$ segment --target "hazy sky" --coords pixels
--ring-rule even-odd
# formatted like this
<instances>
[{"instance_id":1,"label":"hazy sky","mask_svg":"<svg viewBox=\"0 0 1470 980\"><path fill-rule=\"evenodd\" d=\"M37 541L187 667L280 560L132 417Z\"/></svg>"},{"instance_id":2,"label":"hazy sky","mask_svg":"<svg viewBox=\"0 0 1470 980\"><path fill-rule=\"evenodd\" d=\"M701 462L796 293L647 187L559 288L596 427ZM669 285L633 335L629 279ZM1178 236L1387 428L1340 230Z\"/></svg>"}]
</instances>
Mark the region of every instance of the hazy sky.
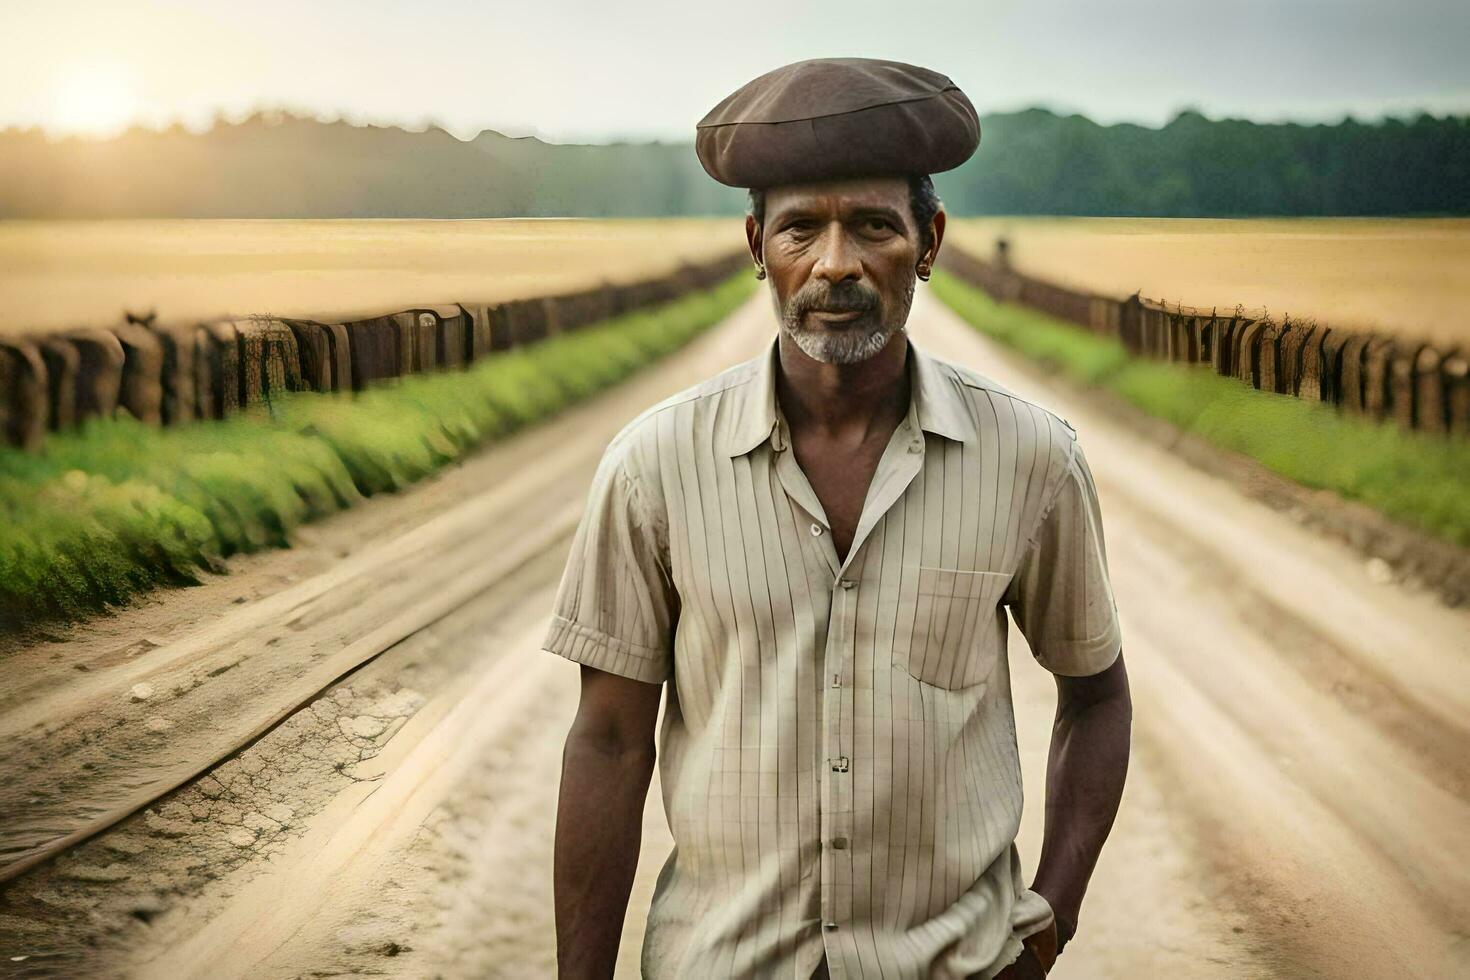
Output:
<instances>
[{"instance_id":1,"label":"hazy sky","mask_svg":"<svg viewBox=\"0 0 1470 980\"><path fill-rule=\"evenodd\" d=\"M951 76L983 113L1038 104L1087 114L1100 121L1164 122L1183 106L1213 116L1336 121L1348 112L1365 119L1423 108L1437 113L1470 111L1470 0L1089 0L890 2L746 2L702 4L694 0L523 0L515 3L463 0L365 0L137 2L126 0L0 0L0 126L39 124L61 130L102 132L134 117L153 124L180 119L198 126L220 109L233 116L259 105L283 106L352 119L417 124L432 120L465 137L485 128L561 141L632 139L688 140L698 119L727 93L763 71L802 58L851 55L889 58L925 65Z\"/></svg>"}]
</instances>

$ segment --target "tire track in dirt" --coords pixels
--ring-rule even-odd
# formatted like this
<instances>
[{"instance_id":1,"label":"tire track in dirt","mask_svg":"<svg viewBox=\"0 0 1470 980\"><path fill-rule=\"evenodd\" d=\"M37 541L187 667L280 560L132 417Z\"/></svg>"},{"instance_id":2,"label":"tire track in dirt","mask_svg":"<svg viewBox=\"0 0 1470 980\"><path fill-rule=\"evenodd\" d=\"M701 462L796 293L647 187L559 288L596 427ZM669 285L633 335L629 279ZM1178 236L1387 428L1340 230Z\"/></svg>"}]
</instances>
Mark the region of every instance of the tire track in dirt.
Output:
<instances>
[{"instance_id":1,"label":"tire track in dirt","mask_svg":"<svg viewBox=\"0 0 1470 980\"><path fill-rule=\"evenodd\" d=\"M491 616L476 629L493 636L496 615L525 606L523 592L540 578L557 577L600 450L626 420L650 403L752 353L760 338L747 330L756 310L751 308L613 390L472 460L424 494L440 509L415 513L417 527L405 534L393 527L388 544L374 545L247 609L222 608L241 617L231 629L202 616L194 638L140 652L146 663L123 658L96 667L111 674L84 680L74 701L67 698L76 678L70 666L43 647L28 661L39 670L0 695L8 707L3 723L30 734L28 757L7 738L6 774L29 773L28 794L14 781L4 788L5 840L19 839L18 802L54 807L50 828L66 822L93 832L78 835L0 888L0 951L13 971L36 976L120 975L119 957L126 948L166 946L172 912L239 885L307 830L316 807L360 784L352 769L387 746L448 681L441 671L470 647L444 648L460 621ZM97 697L125 695L142 670L205 671L210 698L193 701L194 728L100 723L91 714ZM210 667L208 639L222 633L249 656L269 657L285 675ZM71 764L89 779L94 799L131 795L144 805L131 814L105 812L59 780L43 779ZM279 617L289 610L310 619L316 597L334 595L334 618L307 646ZM210 770L174 789L158 780L158 765L147 758L163 736L176 780L184 763ZM394 673L416 664L424 685L394 685ZM78 748L115 759L104 769L77 753ZM338 661L325 669L312 663L312 650ZM42 727L49 737L34 730L34 723L53 713L62 717ZM340 681L341 671L373 656L379 656ZM264 732L246 731L241 751L241 716ZM80 736L62 737L67 724L80 726ZM160 618L178 620L177 611L159 609ZM378 648L360 657L353 644ZM457 561L445 560L446 536ZM138 759L136 772L117 760ZM460 494L443 491L457 481Z\"/></svg>"},{"instance_id":2,"label":"tire track in dirt","mask_svg":"<svg viewBox=\"0 0 1470 980\"><path fill-rule=\"evenodd\" d=\"M911 323L916 340L1064 413L1078 426L1103 497L1109 549L1135 696L1135 758L1123 810L1090 890L1082 927L1054 977L1432 975L1464 964L1462 869L1433 852L1463 841L1463 773L1453 762L1464 659L1446 646L1470 620L1398 588L1372 586L1348 553L1141 441L1066 391L1049 388L921 292ZM33 960L26 976L335 975L536 977L554 975L550 858L561 747L575 705L577 668L534 648L564 556L564 537L496 585L330 688L230 762L7 887L0 913L8 954L20 934L70 957ZM1053 685L1012 631L1012 678L1028 798L1020 844L1024 860L1037 856ZM655 781L618 975L635 977L643 913L669 843ZM705 359L686 361L688 384L756 350L773 328L761 297L709 337ZM631 386L578 422L611 431L654 399L651 388ZM575 500L583 497L600 445L565 479Z\"/></svg>"},{"instance_id":3,"label":"tire track in dirt","mask_svg":"<svg viewBox=\"0 0 1470 980\"><path fill-rule=\"evenodd\" d=\"M1470 853L1470 764L1470 610L1448 609L1429 594L1372 582L1359 556L1176 459L1115 421L1083 393L1057 384L926 297L916 338L1066 415L1078 429L1102 497L1109 559L1134 691L1135 741L1194 845L1194 872L1249 918L1246 933L1273 976L1450 976L1470 971L1470 868L1448 856Z\"/></svg>"}]
</instances>

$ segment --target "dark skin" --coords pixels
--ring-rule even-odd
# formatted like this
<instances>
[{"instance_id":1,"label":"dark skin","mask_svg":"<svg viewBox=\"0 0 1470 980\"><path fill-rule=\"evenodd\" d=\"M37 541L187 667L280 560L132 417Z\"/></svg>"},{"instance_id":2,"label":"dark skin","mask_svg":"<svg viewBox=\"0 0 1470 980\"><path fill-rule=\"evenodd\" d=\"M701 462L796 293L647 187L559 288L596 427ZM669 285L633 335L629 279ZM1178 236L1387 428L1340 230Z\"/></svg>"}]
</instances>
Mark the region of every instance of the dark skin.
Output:
<instances>
[{"instance_id":1,"label":"dark skin","mask_svg":"<svg viewBox=\"0 0 1470 980\"><path fill-rule=\"evenodd\" d=\"M580 703L565 744L555 833L553 878L559 978L612 978L625 915L641 844L642 813L656 758L654 734L662 687L582 665Z\"/></svg>"},{"instance_id":2,"label":"dark skin","mask_svg":"<svg viewBox=\"0 0 1470 980\"><path fill-rule=\"evenodd\" d=\"M555 841L554 880L560 978L611 978L640 846L643 809L655 762L655 725L662 687L583 667L580 704L565 745ZM938 211L924 237L914 221L903 178L872 178L770 188L763 226L747 217L747 241L756 264L766 269L778 313L801 307L801 322L808 330L846 330L903 324L915 275L929 275L944 235L945 214ZM1059 944L1075 931L1083 895L1119 805L1128 761L1132 709L1122 653L1108 669L1086 678L1057 676L1058 702L1048 761L1044 839L1033 888L1048 900L1056 914L1056 923L1028 939L1020 959L999 975L1006 980L1044 976ZM909 403L906 333L898 330L875 355L852 364L829 363L810 357L783 331L779 339L778 399L789 424L793 451L828 517L837 553L846 558L873 473ZM840 314L823 313L823 306L846 306Z\"/></svg>"},{"instance_id":3,"label":"dark skin","mask_svg":"<svg viewBox=\"0 0 1470 980\"><path fill-rule=\"evenodd\" d=\"M767 272L776 304L784 311L800 289L814 292L818 308L801 314L807 329L855 331L880 322L897 328L908 318L907 293L919 269L931 270L943 237L946 218L942 210L934 216L930 246L922 252L908 200L907 182L900 178L871 178L775 188L767 192L764 227L747 215L746 234L753 257ZM778 340L780 364L776 395L789 423L794 454L826 512L837 554L844 559L851 545L872 475L909 403L906 334L897 331L878 353L854 364L833 364L811 358L783 330ZM826 315L822 298L844 289L874 298L877 304L870 310Z\"/></svg>"},{"instance_id":4,"label":"dark skin","mask_svg":"<svg viewBox=\"0 0 1470 980\"><path fill-rule=\"evenodd\" d=\"M1059 942L1068 941L1075 932L1086 887L1114 821L1121 800L1129 758L1132 709L1126 670L1121 649L1112 665L1097 674L1083 677L1055 676L1058 698L1048 756L1043 843L1032 888L1046 898L1057 916L1050 936L1041 936L1027 946L1049 967Z\"/></svg>"}]
</instances>

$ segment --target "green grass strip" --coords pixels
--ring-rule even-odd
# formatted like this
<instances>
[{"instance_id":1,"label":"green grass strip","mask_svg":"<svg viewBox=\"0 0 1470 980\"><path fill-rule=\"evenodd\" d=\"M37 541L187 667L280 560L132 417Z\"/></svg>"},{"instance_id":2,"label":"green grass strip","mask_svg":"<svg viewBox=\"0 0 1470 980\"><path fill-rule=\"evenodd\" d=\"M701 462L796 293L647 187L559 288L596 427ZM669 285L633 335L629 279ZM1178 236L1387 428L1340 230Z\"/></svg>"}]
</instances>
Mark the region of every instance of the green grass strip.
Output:
<instances>
[{"instance_id":1,"label":"green grass strip","mask_svg":"<svg viewBox=\"0 0 1470 980\"><path fill-rule=\"evenodd\" d=\"M995 302L985 292L949 274L937 273L932 282L936 295L972 326L1044 366L1080 382L1112 390L1137 407L1221 447L1255 459L1274 472L1308 487L1325 489L1375 508L1390 518L1462 546L1470 546L1470 448L1465 441L1403 431L1394 424L1343 414L1323 403L1263 393L1238 380L1217 375L1207 368L1131 357L1120 342L1020 306Z\"/></svg>"},{"instance_id":2,"label":"green grass strip","mask_svg":"<svg viewBox=\"0 0 1470 980\"><path fill-rule=\"evenodd\" d=\"M290 394L228 420L159 429L126 418L92 419L73 432L52 434L39 454L0 448L0 632L51 621L73 620L120 604L157 585L193 583L231 554L287 546L293 527L350 506L364 496L403 488L486 444L614 384L720 321L751 294L755 281L743 274L707 291L485 359L463 371L405 378L352 396L309 393Z\"/></svg>"}]
</instances>

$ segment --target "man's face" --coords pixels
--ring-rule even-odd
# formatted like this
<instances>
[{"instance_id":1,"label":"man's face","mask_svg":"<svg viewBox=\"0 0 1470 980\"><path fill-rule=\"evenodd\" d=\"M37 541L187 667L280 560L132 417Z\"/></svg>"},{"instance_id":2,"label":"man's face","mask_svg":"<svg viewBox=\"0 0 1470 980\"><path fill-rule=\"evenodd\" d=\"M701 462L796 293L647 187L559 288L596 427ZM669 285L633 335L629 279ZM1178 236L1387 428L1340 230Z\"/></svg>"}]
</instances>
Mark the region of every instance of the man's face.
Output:
<instances>
[{"instance_id":1,"label":"man's face","mask_svg":"<svg viewBox=\"0 0 1470 980\"><path fill-rule=\"evenodd\" d=\"M824 362L847 364L863 361L880 351L907 320L915 286L915 268L920 259L920 232L912 216L907 179L895 177L845 180L774 187L766 192L764 226L758 228L751 217L746 222L753 252L764 258L781 327L808 356Z\"/></svg>"}]
</instances>

